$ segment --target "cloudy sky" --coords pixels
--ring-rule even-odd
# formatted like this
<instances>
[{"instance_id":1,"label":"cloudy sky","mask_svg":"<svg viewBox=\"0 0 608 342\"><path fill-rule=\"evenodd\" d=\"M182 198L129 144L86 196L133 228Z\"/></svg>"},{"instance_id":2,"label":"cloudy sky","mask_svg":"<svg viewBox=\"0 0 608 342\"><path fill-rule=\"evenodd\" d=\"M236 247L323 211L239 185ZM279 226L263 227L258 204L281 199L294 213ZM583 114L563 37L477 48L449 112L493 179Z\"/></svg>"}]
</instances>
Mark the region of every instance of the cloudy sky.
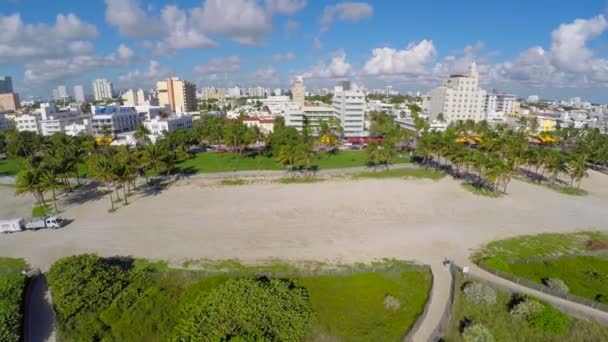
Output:
<instances>
[{"instance_id":1,"label":"cloudy sky","mask_svg":"<svg viewBox=\"0 0 608 342\"><path fill-rule=\"evenodd\" d=\"M83 84L89 93L91 79L103 77L111 79L117 88L137 87L152 88L157 79L174 75L197 82L199 86L261 85L271 87L288 87L295 75L303 75L308 88L334 85L338 79L348 78L372 88L392 85L394 89L425 91L435 86L449 73L464 71L472 60L477 60L485 89L495 88L524 96L535 93L547 98L563 98L578 96L597 102L608 103L608 17L605 0L564 1L542 0L516 0L501 2L476 0L460 1L417 1L388 0L361 2L339 2L323 0L185 0L175 1L152 0L0 0L0 74L12 75L16 89L24 98L28 95L49 95L54 86Z\"/></svg>"}]
</instances>

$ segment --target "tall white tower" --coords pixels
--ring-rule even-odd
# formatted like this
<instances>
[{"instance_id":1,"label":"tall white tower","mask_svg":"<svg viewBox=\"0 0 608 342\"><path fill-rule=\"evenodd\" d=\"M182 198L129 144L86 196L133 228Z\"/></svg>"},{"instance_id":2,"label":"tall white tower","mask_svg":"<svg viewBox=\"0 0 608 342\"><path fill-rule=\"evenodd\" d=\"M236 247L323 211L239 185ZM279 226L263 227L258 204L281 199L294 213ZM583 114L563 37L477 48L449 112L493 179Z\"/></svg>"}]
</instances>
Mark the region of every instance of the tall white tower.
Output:
<instances>
[{"instance_id":1,"label":"tall white tower","mask_svg":"<svg viewBox=\"0 0 608 342\"><path fill-rule=\"evenodd\" d=\"M297 105L303 107L304 107L305 103L305 88L304 84L303 79L300 75L296 79L292 88L292 102Z\"/></svg>"}]
</instances>

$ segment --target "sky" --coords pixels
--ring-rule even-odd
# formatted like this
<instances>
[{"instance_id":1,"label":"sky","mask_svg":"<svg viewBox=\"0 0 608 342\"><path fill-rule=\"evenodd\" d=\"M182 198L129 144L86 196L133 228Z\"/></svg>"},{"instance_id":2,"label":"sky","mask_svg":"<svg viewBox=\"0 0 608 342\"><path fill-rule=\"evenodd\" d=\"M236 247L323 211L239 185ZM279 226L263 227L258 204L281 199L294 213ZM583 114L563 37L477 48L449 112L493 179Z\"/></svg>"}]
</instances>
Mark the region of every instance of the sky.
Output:
<instances>
[{"instance_id":1,"label":"sky","mask_svg":"<svg viewBox=\"0 0 608 342\"><path fill-rule=\"evenodd\" d=\"M363 2L341 2L322 0L189 0L174 1L153 0L0 0L0 75L12 75L15 90L25 99L30 95L49 96L55 86L84 84L86 93L91 93L91 79L109 78L117 89L136 88L153 89L157 80L170 76L177 76L197 83L199 88L210 86L257 86L289 88L295 76L303 76L308 89L333 86L338 80L347 79L371 89L390 85L397 90L425 92L437 86L448 74L463 72L472 61L477 61L482 86L488 90L495 89L525 97L533 93L545 98L563 99L576 96L598 103L608 103L608 16L606 0L572 1L568 0L454 1L421 1L383 0Z\"/></svg>"}]
</instances>

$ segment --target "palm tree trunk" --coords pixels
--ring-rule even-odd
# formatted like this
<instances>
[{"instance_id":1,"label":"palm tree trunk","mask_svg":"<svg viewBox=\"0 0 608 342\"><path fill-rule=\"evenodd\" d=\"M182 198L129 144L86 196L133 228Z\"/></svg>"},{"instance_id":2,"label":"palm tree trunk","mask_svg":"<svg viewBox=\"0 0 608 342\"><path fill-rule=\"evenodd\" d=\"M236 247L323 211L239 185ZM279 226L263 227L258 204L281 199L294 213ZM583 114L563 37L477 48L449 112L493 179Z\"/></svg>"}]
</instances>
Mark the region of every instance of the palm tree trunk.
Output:
<instances>
[{"instance_id":1,"label":"palm tree trunk","mask_svg":"<svg viewBox=\"0 0 608 342\"><path fill-rule=\"evenodd\" d=\"M109 183L107 182L106 181L106 186L108 191L111 202L111 211L114 211L115 209L114 207L113 192L111 188Z\"/></svg>"},{"instance_id":2,"label":"palm tree trunk","mask_svg":"<svg viewBox=\"0 0 608 342\"><path fill-rule=\"evenodd\" d=\"M128 205L128 201L127 197L126 188L125 184L123 182L123 188L124 204L127 205Z\"/></svg>"},{"instance_id":3,"label":"palm tree trunk","mask_svg":"<svg viewBox=\"0 0 608 342\"><path fill-rule=\"evenodd\" d=\"M543 181L542 180L544 177L544 175L546 168L544 165L542 171L538 180L539 183Z\"/></svg>"},{"instance_id":4,"label":"palm tree trunk","mask_svg":"<svg viewBox=\"0 0 608 342\"><path fill-rule=\"evenodd\" d=\"M58 211L56 195L55 187L52 187L53 203L54 205L55 213L58 213Z\"/></svg>"}]
</instances>

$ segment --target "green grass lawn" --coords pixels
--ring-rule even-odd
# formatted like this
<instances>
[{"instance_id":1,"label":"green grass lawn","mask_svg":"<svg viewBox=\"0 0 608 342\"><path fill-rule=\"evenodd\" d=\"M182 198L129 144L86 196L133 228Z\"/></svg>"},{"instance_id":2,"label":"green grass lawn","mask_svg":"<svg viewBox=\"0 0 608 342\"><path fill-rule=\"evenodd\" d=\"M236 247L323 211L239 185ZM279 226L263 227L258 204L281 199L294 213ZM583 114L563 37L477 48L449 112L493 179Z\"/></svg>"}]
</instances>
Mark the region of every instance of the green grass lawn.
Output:
<instances>
[{"instance_id":1,"label":"green grass lawn","mask_svg":"<svg viewBox=\"0 0 608 342\"><path fill-rule=\"evenodd\" d=\"M23 259L3 258L0 257L0 340L5 341L21 341L22 307L23 291L24 291L26 276L20 273L28 269L28 265Z\"/></svg>"},{"instance_id":2,"label":"green grass lawn","mask_svg":"<svg viewBox=\"0 0 608 342\"><path fill-rule=\"evenodd\" d=\"M170 340L175 328L183 313L182 309L197 298L234 277L256 277L262 275L292 280L307 290L310 306L315 314L307 329L305 341L401 341L414 324L424 309L431 286L431 274L429 269L415 266L403 261L389 260L368 265L359 264L330 266L320 262L293 264L277 261L266 264L253 266L243 265L237 260L210 261L206 260L192 261L183 264L189 269L171 269L166 263L135 260L133 270L140 272L144 271L152 279L139 284L133 283L123 290L109 308L101 309L100 320L109 326L102 329L104 340L165 341ZM70 329L89 326L90 316L84 315L73 321ZM400 307L393 309L385 308L384 300L388 294L399 301ZM60 330L65 332L66 327L60 326Z\"/></svg>"},{"instance_id":3,"label":"green grass lawn","mask_svg":"<svg viewBox=\"0 0 608 342\"><path fill-rule=\"evenodd\" d=\"M240 156L234 153L226 153L205 152L199 153L188 159L176 165L176 172L193 173L206 173L238 171L257 170L286 170L278 164L275 158L264 155L244 155ZM365 166L367 162L367 157L365 151L341 151L335 154L321 153L315 164L320 169L329 169ZM398 155L394 158L393 163L406 163L410 161L409 157L405 155L402 156Z\"/></svg>"},{"instance_id":4,"label":"green grass lawn","mask_svg":"<svg viewBox=\"0 0 608 342\"><path fill-rule=\"evenodd\" d=\"M0 160L0 176L14 176L19 170L19 165L17 160L13 159L7 159L3 160Z\"/></svg>"},{"instance_id":5,"label":"green grass lawn","mask_svg":"<svg viewBox=\"0 0 608 342\"><path fill-rule=\"evenodd\" d=\"M495 257L503 259L507 261L542 256L569 255L577 253L585 252L587 243L592 240L600 240L608 245L608 234L595 231L580 232L563 234L550 233L535 235L527 235L501 240L491 242L474 253L472 257L473 261L480 262L482 258Z\"/></svg>"},{"instance_id":6,"label":"green grass lawn","mask_svg":"<svg viewBox=\"0 0 608 342\"><path fill-rule=\"evenodd\" d=\"M52 205L47 204L47 206L41 205L37 205L32 208L32 217L42 217L48 215L49 211L49 207L53 205L51 204Z\"/></svg>"},{"instance_id":7,"label":"green grass lawn","mask_svg":"<svg viewBox=\"0 0 608 342\"><path fill-rule=\"evenodd\" d=\"M315 177L284 177L286 178L281 178L277 180L278 183L285 184L309 184L316 183L324 181L323 179Z\"/></svg>"},{"instance_id":8,"label":"green grass lawn","mask_svg":"<svg viewBox=\"0 0 608 342\"><path fill-rule=\"evenodd\" d=\"M221 185L230 186L235 186L244 185L248 184L248 182L242 179L222 179L220 182Z\"/></svg>"},{"instance_id":9,"label":"green grass lawn","mask_svg":"<svg viewBox=\"0 0 608 342\"><path fill-rule=\"evenodd\" d=\"M519 277L531 280L541 284L545 278L558 278L564 281L569 289L569 293L592 300L603 298L608 305L608 259L604 257L580 256L578 257L564 257L553 260L534 262L509 263L510 273Z\"/></svg>"},{"instance_id":10,"label":"green grass lawn","mask_svg":"<svg viewBox=\"0 0 608 342\"><path fill-rule=\"evenodd\" d=\"M456 283L455 299L450 323L446 335L445 341L463 341L460 331L461 323L465 320L481 323L491 332L495 341L608 341L608 328L598 323L571 318L565 333L561 334L549 333L532 329L523 321L513 317L508 311L508 305L511 299L511 294L497 289L497 303L487 306L480 304L474 304L466 300L461 290L464 280L460 275Z\"/></svg>"},{"instance_id":11,"label":"green grass lawn","mask_svg":"<svg viewBox=\"0 0 608 342\"><path fill-rule=\"evenodd\" d=\"M309 337L310 341L332 340L351 341L402 341L424 309L430 286L431 275L427 270L405 270L401 272L387 273L365 273L346 276L328 276L304 277L297 279L309 292L311 304L317 315L318 320L312 329ZM387 310L383 305L383 301L387 294L397 298L402 306L396 311Z\"/></svg>"},{"instance_id":12,"label":"green grass lawn","mask_svg":"<svg viewBox=\"0 0 608 342\"><path fill-rule=\"evenodd\" d=\"M410 178L425 179L438 180L444 177L446 175L442 172L431 169L415 168L407 169L392 169L373 172L374 171L357 173L352 177L357 178L372 178L376 179L391 178Z\"/></svg>"}]
</instances>

